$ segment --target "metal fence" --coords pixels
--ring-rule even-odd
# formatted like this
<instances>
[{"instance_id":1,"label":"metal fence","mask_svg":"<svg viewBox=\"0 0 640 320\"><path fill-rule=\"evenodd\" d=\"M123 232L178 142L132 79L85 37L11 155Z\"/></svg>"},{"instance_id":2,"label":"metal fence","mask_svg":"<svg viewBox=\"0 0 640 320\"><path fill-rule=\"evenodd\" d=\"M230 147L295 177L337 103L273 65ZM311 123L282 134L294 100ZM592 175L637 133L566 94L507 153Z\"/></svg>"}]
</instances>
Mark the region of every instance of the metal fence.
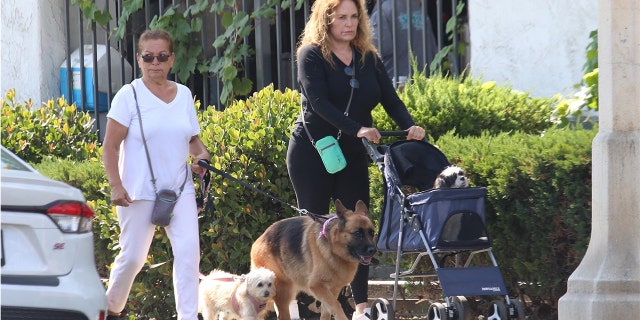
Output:
<instances>
[{"instance_id":1,"label":"metal fence","mask_svg":"<svg viewBox=\"0 0 640 320\"><path fill-rule=\"evenodd\" d=\"M68 101L74 102L84 111L93 112L97 120L96 127L99 131L104 122L104 117L114 94L121 87L140 75L135 57L137 36L148 27L155 16L162 15L168 7L177 4L189 5L189 0L144 0L142 8L129 17L126 35L119 41L114 40L112 34L122 14L124 0L93 0L96 5L108 11L113 18L104 28L86 18L79 7L66 0L66 62L61 69L61 91ZM313 0L305 0L299 10L277 6L273 21L258 20L254 22L252 35L245 39L256 53L243 62L243 72L253 83L253 90L257 91L271 84L279 90L297 87L297 71L294 57L297 41L307 20ZM430 31L434 31L438 51L447 46L454 46L448 58L450 72L459 73L464 58L457 54L466 14L466 10L456 17L455 12L461 0L365 0L369 12L380 9L382 1L399 2L417 2L422 9L422 22L431 20ZM221 91L221 83L215 75L200 74L196 72L185 83L203 106L215 106L222 109L218 98ZM221 53L211 46L216 37L224 31L216 14L209 14L203 18L203 28L196 42L202 46L202 51L208 58ZM244 11L249 12L266 0L240 0L235 3ZM446 23L453 17L457 20L456 32L446 33ZM380 24L375 32L379 34L386 28L396 29L401 24L394 19L391 26ZM394 35L391 39L379 39L378 46L384 41L398 41ZM412 36L408 34L409 42Z\"/></svg>"}]
</instances>

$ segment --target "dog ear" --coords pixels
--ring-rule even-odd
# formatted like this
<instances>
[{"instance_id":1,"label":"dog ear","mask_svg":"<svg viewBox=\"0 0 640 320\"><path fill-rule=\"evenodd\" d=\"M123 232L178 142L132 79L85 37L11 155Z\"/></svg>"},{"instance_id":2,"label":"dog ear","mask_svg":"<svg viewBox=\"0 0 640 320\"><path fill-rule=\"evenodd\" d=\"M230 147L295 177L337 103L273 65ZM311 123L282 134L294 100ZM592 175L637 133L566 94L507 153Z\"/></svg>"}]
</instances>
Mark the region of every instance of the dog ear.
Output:
<instances>
[{"instance_id":1,"label":"dog ear","mask_svg":"<svg viewBox=\"0 0 640 320\"><path fill-rule=\"evenodd\" d=\"M363 200L358 200L356 204L355 212L357 213L361 213L367 216L370 214L366 205Z\"/></svg>"},{"instance_id":2,"label":"dog ear","mask_svg":"<svg viewBox=\"0 0 640 320\"><path fill-rule=\"evenodd\" d=\"M338 198L337 200L336 198L335 203L336 211L339 216L343 216L348 210L347 209Z\"/></svg>"}]
</instances>

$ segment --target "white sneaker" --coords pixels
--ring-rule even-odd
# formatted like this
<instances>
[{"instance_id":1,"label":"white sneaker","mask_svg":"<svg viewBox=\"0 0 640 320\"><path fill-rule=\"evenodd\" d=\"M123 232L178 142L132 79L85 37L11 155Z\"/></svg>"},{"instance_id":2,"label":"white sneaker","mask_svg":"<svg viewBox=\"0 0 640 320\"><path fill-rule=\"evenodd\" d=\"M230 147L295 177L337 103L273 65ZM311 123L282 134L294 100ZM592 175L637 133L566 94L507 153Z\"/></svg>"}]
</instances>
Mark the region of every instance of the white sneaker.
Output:
<instances>
[{"instance_id":1,"label":"white sneaker","mask_svg":"<svg viewBox=\"0 0 640 320\"><path fill-rule=\"evenodd\" d=\"M369 308L365 308L365 312L361 314L358 314L354 313L352 317L352 320L370 320L371 318L370 313L371 315L371 309Z\"/></svg>"},{"instance_id":2,"label":"white sneaker","mask_svg":"<svg viewBox=\"0 0 640 320\"><path fill-rule=\"evenodd\" d=\"M298 301L296 300L292 300L290 303L289 308L290 316L291 320L300 320L299 312L298 307Z\"/></svg>"}]
</instances>

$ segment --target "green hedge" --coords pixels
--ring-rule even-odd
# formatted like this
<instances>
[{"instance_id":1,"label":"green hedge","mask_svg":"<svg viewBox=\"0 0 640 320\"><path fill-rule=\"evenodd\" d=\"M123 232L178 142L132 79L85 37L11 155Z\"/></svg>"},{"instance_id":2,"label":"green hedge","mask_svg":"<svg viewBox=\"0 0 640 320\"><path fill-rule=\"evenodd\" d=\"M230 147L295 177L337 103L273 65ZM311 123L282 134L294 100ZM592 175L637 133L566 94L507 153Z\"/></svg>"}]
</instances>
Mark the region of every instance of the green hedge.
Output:
<instances>
[{"instance_id":1,"label":"green hedge","mask_svg":"<svg viewBox=\"0 0 640 320\"><path fill-rule=\"evenodd\" d=\"M587 246L590 227L590 149L594 131L550 129L549 116L554 100L530 98L525 94L473 80L453 80L444 78L418 79L406 87L401 96L409 105L419 124L427 127L436 144L452 161L464 167L475 185L487 186L489 191L487 210L489 232L493 239L497 258L511 289L530 296L555 301L563 294L567 278L580 260ZM293 91L280 92L269 86L245 100L237 101L223 112L207 106L199 114L202 130L201 136L212 155L212 164L235 177L295 206L295 195L290 185L285 162L287 144L292 123L299 112L299 94ZM273 221L298 214L294 210L226 178L212 174L210 195L216 210L201 213L200 224L202 257L200 268L204 273L215 267L242 274L249 269L249 251L252 243ZM97 215L94 221L97 265L101 275L106 277L118 247L118 228L114 208L108 204L108 185L99 157L100 147L86 156L76 157L91 149L91 139L84 140L82 153L71 148L60 154L50 155L46 149L40 153L19 148L18 135L3 135L2 142L32 163L43 162L36 167L45 174L81 188ZM163 231L158 231L149 253L148 266L137 278L129 299L130 315L138 319L165 318L174 313L170 245ZM13 113L24 114L24 106L3 102L3 128L6 116L12 116L18 129L21 121L34 124L33 132L44 132L46 123L23 115L20 121ZM372 165L372 213L377 224L383 196L380 171ZM55 108L48 113L65 123L89 116L83 112L54 113ZM376 110L376 125L386 129L395 129L385 117ZM94 137L93 133L86 131L77 136ZM482 96L473 100L470 91ZM522 122L518 131L516 121ZM506 114L501 108L511 109Z\"/></svg>"},{"instance_id":2,"label":"green hedge","mask_svg":"<svg viewBox=\"0 0 640 320\"><path fill-rule=\"evenodd\" d=\"M566 292L566 281L582 259L589 241L591 226L591 143L597 130L550 129L540 136L521 133L490 135L460 139L448 133L436 142L451 162L464 167L474 186L486 186L488 190L486 210L488 231L493 240L493 246L506 282L512 285L512 289L536 298L555 301Z\"/></svg>"},{"instance_id":3,"label":"green hedge","mask_svg":"<svg viewBox=\"0 0 640 320\"><path fill-rule=\"evenodd\" d=\"M521 131L527 133L537 134L549 128L554 124L549 119L555 106L559 101L555 98L544 98L532 97L527 93L514 90L506 86L499 86L494 82L484 82L480 79L469 77L447 77L434 75L428 78L422 74L416 74L399 94L417 123L425 128L428 136L435 141L442 135L452 130L459 136L478 136L484 132L496 133ZM397 130L383 109L379 107L374 112L375 127L385 130Z\"/></svg>"},{"instance_id":4,"label":"green hedge","mask_svg":"<svg viewBox=\"0 0 640 320\"><path fill-rule=\"evenodd\" d=\"M291 127L299 111L299 96L297 92L289 90L282 92L274 90L271 85L244 101L237 101L222 112L210 107L199 114L202 129L201 138L212 155L211 164L218 169L232 176L290 204L295 205L295 195L290 183L286 167L286 153ZM210 195L213 200L215 209L213 213L204 213L200 223L202 256L201 261L201 270L207 271L215 267L237 273L247 273L250 261L249 252L254 239L258 237L266 227L277 220L298 214L293 209L212 172Z\"/></svg>"},{"instance_id":5,"label":"green hedge","mask_svg":"<svg viewBox=\"0 0 640 320\"><path fill-rule=\"evenodd\" d=\"M3 132L1 137L2 145L18 154L26 161L32 163L38 163L45 158L64 158L74 160L85 160L99 157L98 136L92 129L94 122L89 113L79 112L75 104L70 105L62 98L55 100L50 100L38 106L29 100L23 103L15 101L15 89L7 92L2 100L2 112L1 123Z\"/></svg>"}]
</instances>

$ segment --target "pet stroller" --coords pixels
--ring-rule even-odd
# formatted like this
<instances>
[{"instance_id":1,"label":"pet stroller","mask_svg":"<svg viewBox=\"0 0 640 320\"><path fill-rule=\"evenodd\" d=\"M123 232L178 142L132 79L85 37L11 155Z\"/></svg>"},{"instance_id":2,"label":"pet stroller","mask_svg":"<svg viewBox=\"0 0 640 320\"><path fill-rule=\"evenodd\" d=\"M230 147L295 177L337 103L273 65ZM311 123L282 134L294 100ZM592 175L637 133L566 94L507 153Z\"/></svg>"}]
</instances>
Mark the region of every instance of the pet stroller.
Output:
<instances>
[{"instance_id":1,"label":"pet stroller","mask_svg":"<svg viewBox=\"0 0 640 320\"><path fill-rule=\"evenodd\" d=\"M364 144L373 161L382 172L385 192L384 205L376 248L382 252L396 252L395 272L389 276L394 279L393 302L379 298L372 304L372 319L393 319L396 306L399 279L409 277L438 277L445 303L437 302L430 304L426 319L466 320L472 317L469 303L465 296L504 296L504 300L495 298L486 309L486 319L524 319L524 305L518 299L510 299L491 247L491 240L486 231L484 208L486 187L432 189L435 180L440 172L451 164L440 150L425 141L403 140L386 145L373 145L363 138ZM430 257L435 273L421 274L417 271L420 260L426 256ZM400 271L400 261L404 253L418 254L409 270ZM382 132L382 136L407 136L405 131ZM485 263L479 263L483 256Z\"/></svg>"}]
</instances>

